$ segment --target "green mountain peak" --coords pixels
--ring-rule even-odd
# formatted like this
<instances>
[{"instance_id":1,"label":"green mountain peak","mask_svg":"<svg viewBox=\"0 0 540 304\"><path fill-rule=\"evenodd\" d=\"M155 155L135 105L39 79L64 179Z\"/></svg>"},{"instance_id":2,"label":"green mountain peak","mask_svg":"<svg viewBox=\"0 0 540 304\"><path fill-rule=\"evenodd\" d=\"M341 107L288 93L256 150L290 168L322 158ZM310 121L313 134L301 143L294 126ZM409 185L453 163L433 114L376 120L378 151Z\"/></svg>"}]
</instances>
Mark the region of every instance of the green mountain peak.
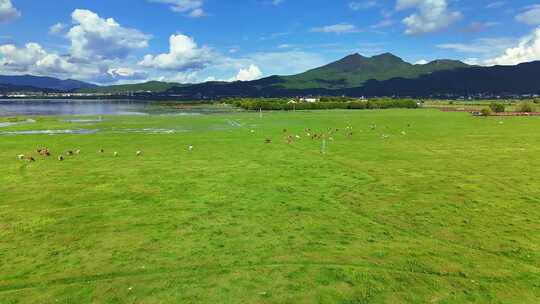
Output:
<instances>
[{"instance_id":1,"label":"green mountain peak","mask_svg":"<svg viewBox=\"0 0 540 304\"><path fill-rule=\"evenodd\" d=\"M359 87L367 81L372 79L381 81L396 78L416 78L421 75L430 73L441 70L447 70L468 66L462 62L450 60L440 60L434 61L425 65L414 65L404 61L403 59L391 53L384 53L370 57L366 57L359 54L352 54L330 64L296 75L283 77L284 83L278 84L287 88L298 88L302 89L311 88L317 88L338 89L355 87Z\"/></svg>"}]
</instances>

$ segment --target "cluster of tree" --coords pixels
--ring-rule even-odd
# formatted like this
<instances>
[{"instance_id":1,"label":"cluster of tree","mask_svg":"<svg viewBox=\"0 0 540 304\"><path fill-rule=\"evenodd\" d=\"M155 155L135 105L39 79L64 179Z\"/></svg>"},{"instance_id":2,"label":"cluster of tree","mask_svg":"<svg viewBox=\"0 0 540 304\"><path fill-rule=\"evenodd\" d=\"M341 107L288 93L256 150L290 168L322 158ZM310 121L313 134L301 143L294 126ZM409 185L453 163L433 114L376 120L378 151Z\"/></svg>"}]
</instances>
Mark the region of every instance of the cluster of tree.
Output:
<instances>
[{"instance_id":1,"label":"cluster of tree","mask_svg":"<svg viewBox=\"0 0 540 304\"><path fill-rule=\"evenodd\" d=\"M279 99L242 99L230 102L239 107L248 110L316 110L339 109L379 109L402 108L417 108L418 106L417 101L410 99L381 99L365 101L360 100L336 102L337 101L331 101L308 103L291 103L287 100Z\"/></svg>"},{"instance_id":2,"label":"cluster of tree","mask_svg":"<svg viewBox=\"0 0 540 304\"><path fill-rule=\"evenodd\" d=\"M501 103L497 103L493 102L494 103L491 103L489 107L491 111L497 113L501 113L505 112L505 108L506 108L505 104Z\"/></svg>"},{"instance_id":3,"label":"cluster of tree","mask_svg":"<svg viewBox=\"0 0 540 304\"><path fill-rule=\"evenodd\" d=\"M515 105L514 110L516 112L529 113L533 113L537 111L537 103L534 101L523 101L525 102L520 102ZM493 114L494 113L502 113L506 111L506 105L503 103L498 103L494 102L489 105L489 107L484 108L479 112L483 116L489 116Z\"/></svg>"},{"instance_id":4,"label":"cluster of tree","mask_svg":"<svg viewBox=\"0 0 540 304\"><path fill-rule=\"evenodd\" d=\"M516 110L518 112L528 113L532 113L537 111L537 108L536 103L530 102L521 102L523 103L519 103Z\"/></svg>"}]
</instances>

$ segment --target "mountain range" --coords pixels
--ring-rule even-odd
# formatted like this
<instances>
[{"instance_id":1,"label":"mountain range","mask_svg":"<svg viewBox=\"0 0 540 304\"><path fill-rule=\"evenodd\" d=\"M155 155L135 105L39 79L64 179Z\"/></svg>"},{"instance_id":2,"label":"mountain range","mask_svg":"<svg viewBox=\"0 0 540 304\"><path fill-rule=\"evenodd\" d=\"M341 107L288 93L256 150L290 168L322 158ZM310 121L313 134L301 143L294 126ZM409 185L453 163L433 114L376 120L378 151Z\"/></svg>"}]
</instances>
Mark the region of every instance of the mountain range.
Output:
<instances>
[{"instance_id":1,"label":"mountain range","mask_svg":"<svg viewBox=\"0 0 540 304\"><path fill-rule=\"evenodd\" d=\"M538 75L540 71L540 60L513 66L502 66L482 67L476 66L435 72L430 74L426 74L414 79L396 78L384 81L370 80L361 87L344 90L343 94L353 96L437 96L454 95L467 96L483 94L488 95L515 95L540 94L540 79Z\"/></svg>"},{"instance_id":2,"label":"mountain range","mask_svg":"<svg viewBox=\"0 0 540 304\"><path fill-rule=\"evenodd\" d=\"M26 75L4 76L0 75L0 84L7 85L22 87L31 87L35 88L52 90L63 91L69 91L87 88L97 87L96 85L76 80L69 79L63 80L51 77L34 76L30 75Z\"/></svg>"},{"instance_id":3,"label":"mountain range","mask_svg":"<svg viewBox=\"0 0 540 304\"><path fill-rule=\"evenodd\" d=\"M104 93L112 93L150 91L160 93L167 92L178 93L186 90L190 92L194 90L200 90L199 95L206 96L212 92L205 92L204 88L220 91L224 89L234 95L241 88L256 94L257 90L269 91L285 89L293 91L319 89L335 90L351 88L362 86L367 80L387 80L398 77L407 78L416 78L422 75L438 71L466 67L470 67L460 61L446 60L438 60L425 64L411 64L392 54L387 53L367 58L357 53L347 56L340 60L321 67L310 70L300 74L288 76L272 76L258 80L243 82L210 82L199 84L185 84L158 82L154 81L140 84L100 87L91 88L82 90L83 92Z\"/></svg>"},{"instance_id":4,"label":"mountain range","mask_svg":"<svg viewBox=\"0 0 540 304\"><path fill-rule=\"evenodd\" d=\"M272 76L252 81L221 82L217 81L194 84L184 84L153 81L136 84L105 86L99 86L75 80L61 80L49 77L23 76L0 76L0 92L9 90L10 86L17 88L37 89L103 94L123 94L130 93L149 94L188 99L235 97L282 97L308 95L361 96L432 96L455 95L490 94L540 94L540 78L536 77L540 69L540 62L525 63L514 66L502 66L484 67L468 65L460 61L450 60L437 60L424 64L411 64L392 54L387 53L367 58L355 53L330 64L295 75L287 76Z\"/></svg>"}]
</instances>

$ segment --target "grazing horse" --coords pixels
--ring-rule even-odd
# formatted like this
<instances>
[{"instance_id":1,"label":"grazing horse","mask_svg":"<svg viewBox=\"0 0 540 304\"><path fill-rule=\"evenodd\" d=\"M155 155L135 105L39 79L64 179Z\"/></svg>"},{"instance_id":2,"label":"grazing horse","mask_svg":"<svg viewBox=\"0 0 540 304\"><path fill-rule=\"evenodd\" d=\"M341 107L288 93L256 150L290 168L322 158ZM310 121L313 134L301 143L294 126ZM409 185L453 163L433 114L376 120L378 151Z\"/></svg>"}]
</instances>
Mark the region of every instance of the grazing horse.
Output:
<instances>
[{"instance_id":1,"label":"grazing horse","mask_svg":"<svg viewBox=\"0 0 540 304\"><path fill-rule=\"evenodd\" d=\"M40 154L42 156L50 156L50 152L48 148L42 148L37 150L38 154Z\"/></svg>"},{"instance_id":2,"label":"grazing horse","mask_svg":"<svg viewBox=\"0 0 540 304\"><path fill-rule=\"evenodd\" d=\"M59 156L58 157L59 162L60 161L64 161L64 157L61 155Z\"/></svg>"},{"instance_id":3,"label":"grazing horse","mask_svg":"<svg viewBox=\"0 0 540 304\"><path fill-rule=\"evenodd\" d=\"M21 154L16 157L20 160L27 160L31 162L33 162L36 160L31 156L27 156L23 154Z\"/></svg>"}]
</instances>

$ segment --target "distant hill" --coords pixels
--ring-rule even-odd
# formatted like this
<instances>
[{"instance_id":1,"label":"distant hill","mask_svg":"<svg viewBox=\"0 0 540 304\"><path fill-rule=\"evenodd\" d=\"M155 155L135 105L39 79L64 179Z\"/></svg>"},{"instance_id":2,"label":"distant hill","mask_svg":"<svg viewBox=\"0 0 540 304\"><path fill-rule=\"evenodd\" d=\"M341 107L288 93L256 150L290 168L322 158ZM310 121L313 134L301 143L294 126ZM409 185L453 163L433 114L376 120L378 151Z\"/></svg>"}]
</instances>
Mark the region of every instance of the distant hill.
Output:
<instances>
[{"instance_id":1,"label":"distant hill","mask_svg":"<svg viewBox=\"0 0 540 304\"><path fill-rule=\"evenodd\" d=\"M371 80L367 82L361 87L345 90L342 93L353 96L406 96L461 95L465 96L479 94L510 95L535 94L540 94L540 79L538 75L540 71L540 61L536 61L512 66L472 67L436 72L429 74L423 75L415 79L396 78L384 81Z\"/></svg>"},{"instance_id":2,"label":"distant hill","mask_svg":"<svg viewBox=\"0 0 540 304\"><path fill-rule=\"evenodd\" d=\"M350 55L340 60L318 68L296 75L282 77L283 81L282 86L286 88L295 89L323 88L332 89L341 89L361 86L365 82L372 79L379 80L386 80L398 77L407 78L415 78L421 75L443 70L449 70L457 68L470 67L461 61L445 60L434 61L426 64L419 64L413 65L390 53L383 54L371 57L365 57L358 54Z\"/></svg>"},{"instance_id":3,"label":"distant hill","mask_svg":"<svg viewBox=\"0 0 540 304\"><path fill-rule=\"evenodd\" d=\"M421 75L415 78L408 78L398 77L382 81L374 79L368 80L359 87L339 89L317 88L289 88L285 87L286 82L283 77L275 76L248 82L220 83L205 83L184 87L173 87L169 92L189 98L198 98L202 96L206 98L233 97L287 97L307 95L350 96L419 96L430 96L487 94L502 95L525 94L540 94L540 78L536 76L540 71L540 61L510 66L478 67L473 66L437 71ZM440 61L435 64L445 64Z\"/></svg>"},{"instance_id":4,"label":"distant hill","mask_svg":"<svg viewBox=\"0 0 540 304\"><path fill-rule=\"evenodd\" d=\"M5 94L5 93L16 92L59 92L56 90L50 89L46 89L38 88L30 86L22 86L7 84L0 83L0 93Z\"/></svg>"},{"instance_id":5,"label":"distant hill","mask_svg":"<svg viewBox=\"0 0 540 304\"><path fill-rule=\"evenodd\" d=\"M0 83L8 85L27 87L32 87L42 89L49 89L61 91L71 91L83 88L89 88L96 87L96 85L80 81L70 79L62 80L57 78L36 76L28 75L6 76L0 75Z\"/></svg>"},{"instance_id":6,"label":"distant hill","mask_svg":"<svg viewBox=\"0 0 540 304\"><path fill-rule=\"evenodd\" d=\"M161 93L166 91L174 87L181 87L186 85L176 83L172 83L156 81L150 81L145 83L133 84L117 85L107 86L103 86L81 89L77 91L84 93L91 93L114 94L130 93L139 92L146 92Z\"/></svg>"}]
</instances>

